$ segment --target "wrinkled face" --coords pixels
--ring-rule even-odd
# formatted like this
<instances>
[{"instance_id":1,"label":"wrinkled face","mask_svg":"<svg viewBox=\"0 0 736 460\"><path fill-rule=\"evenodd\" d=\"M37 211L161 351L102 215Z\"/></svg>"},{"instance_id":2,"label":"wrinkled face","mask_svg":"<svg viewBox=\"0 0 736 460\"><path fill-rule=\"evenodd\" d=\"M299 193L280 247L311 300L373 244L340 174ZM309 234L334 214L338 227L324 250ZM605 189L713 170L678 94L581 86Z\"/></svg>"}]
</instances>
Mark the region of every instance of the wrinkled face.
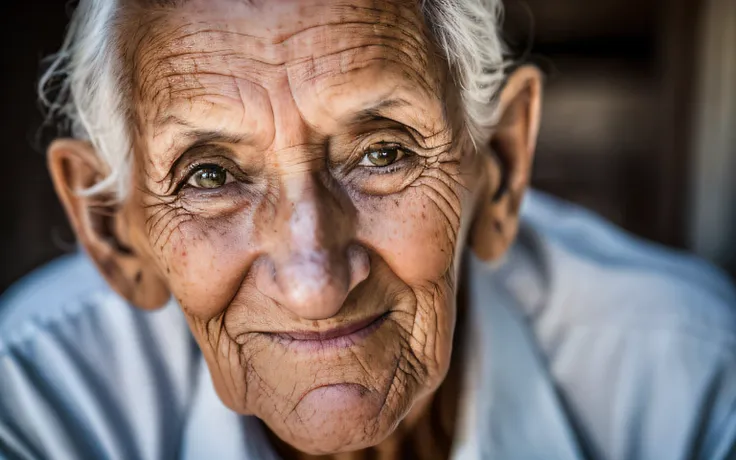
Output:
<instances>
[{"instance_id":1,"label":"wrinkled face","mask_svg":"<svg viewBox=\"0 0 736 460\"><path fill-rule=\"evenodd\" d=\"M416 401L436 389L448 370L455 319L455 293L459 258L473 201L477 164L457 114L454 92L415 1L268 1L259 6L245 2L201 0L146 17L129 54L133 68L137 155L136 190L130 201L139 211L140 233L184 313L206 359L219 396L234 411L258 416L286 442L309 452L346 451L374 445L390 434Z\"/></svg>"}]
</instances>

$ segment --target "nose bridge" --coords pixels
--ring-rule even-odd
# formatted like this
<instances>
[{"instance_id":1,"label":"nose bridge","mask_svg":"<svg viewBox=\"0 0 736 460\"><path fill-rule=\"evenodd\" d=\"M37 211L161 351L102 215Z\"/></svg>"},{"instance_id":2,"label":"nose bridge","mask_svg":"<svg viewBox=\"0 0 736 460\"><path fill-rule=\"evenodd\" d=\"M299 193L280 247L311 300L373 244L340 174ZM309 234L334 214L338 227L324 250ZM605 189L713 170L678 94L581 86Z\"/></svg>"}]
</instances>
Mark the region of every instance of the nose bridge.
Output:
<instances>
[{"instance_id":1,"label":"nose bridge","mask_svg":"<svg viewBox=\"0 0 736 460\"><path fill-rule=\"evenodd\" d=\"M290 174L282 179L278 214L284 218L285 230L291 252L334 251L346 237L345 232L349 230L343 221L348 217L340 211L341 206L337 197L328 190L319 178L320 170L307 170L296 174Z\"/></svg>"}]
</instances>

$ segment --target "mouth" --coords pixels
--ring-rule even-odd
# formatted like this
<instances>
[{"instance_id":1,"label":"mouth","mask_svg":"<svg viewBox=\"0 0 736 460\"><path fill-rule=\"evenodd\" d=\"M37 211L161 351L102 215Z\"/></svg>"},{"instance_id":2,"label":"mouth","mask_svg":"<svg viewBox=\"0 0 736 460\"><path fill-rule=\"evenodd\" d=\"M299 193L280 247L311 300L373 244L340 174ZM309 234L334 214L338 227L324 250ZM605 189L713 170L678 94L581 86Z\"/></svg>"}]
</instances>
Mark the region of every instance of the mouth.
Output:
<instances>
[{"instance_id":1,"label":"mouth","mask_svg":"<svg viewBox=\"0 0 736 460\"><path fill-rule=\"evenodd\" d=\"M371 317L343 326L324 331L297 331L281 332L268 334L274 339L287 346L307 351L314 351L333 348L347 348L355 345L379 329L388 317L389 312L380 315Z\"/></svg>"}]
</instances>

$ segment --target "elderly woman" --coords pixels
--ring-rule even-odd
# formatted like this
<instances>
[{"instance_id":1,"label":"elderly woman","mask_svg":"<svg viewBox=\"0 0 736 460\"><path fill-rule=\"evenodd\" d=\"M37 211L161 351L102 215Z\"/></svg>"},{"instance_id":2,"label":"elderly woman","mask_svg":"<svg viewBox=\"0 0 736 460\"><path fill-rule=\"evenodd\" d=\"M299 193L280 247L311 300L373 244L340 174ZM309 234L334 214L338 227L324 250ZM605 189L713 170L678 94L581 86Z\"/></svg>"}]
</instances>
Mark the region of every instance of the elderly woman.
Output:
<instances>
[{"instance_id":1,"label":"elderly woman","mask_svg":"<svg viewBox=\"0 0 736 460\"><path fill-rule=\"evenodd\" d=\"M72 135L49 146L51 176L84 252L56 261L7 294L0 314L0 452L11 458L210 459L329 458L514 459L733 459L736 451L736 294L723 276L702 262L640 242L581 210L533 192L525 196L539 122L541 77L533 67L509 70L499 38L499 0L270 0L81 0L63 49L41 84L53 113L66 119Z\"/></svg>"}]
</instances>

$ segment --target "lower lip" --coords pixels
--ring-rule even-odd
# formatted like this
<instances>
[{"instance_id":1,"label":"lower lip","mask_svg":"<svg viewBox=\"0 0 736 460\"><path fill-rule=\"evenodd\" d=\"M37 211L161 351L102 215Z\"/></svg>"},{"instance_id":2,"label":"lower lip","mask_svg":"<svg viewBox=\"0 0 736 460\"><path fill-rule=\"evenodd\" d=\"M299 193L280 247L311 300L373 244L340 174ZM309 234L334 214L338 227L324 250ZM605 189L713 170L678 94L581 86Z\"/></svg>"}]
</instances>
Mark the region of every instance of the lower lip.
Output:
<instances>
[{"instance_id":1,"label":"lower lip","mask_svg":"<svg viewBox=\"0 0 736 460\"><path fill-rule=\"evenodd\" d=\"M352 347L358 344L380 328L388 317L388 314L384 314L363 328L346 335L327 339L295 339L283 334L272 335L273 338L291 349L308 352L312 352L330 349L339 349Z\"/></svg>"}]
</instances>

